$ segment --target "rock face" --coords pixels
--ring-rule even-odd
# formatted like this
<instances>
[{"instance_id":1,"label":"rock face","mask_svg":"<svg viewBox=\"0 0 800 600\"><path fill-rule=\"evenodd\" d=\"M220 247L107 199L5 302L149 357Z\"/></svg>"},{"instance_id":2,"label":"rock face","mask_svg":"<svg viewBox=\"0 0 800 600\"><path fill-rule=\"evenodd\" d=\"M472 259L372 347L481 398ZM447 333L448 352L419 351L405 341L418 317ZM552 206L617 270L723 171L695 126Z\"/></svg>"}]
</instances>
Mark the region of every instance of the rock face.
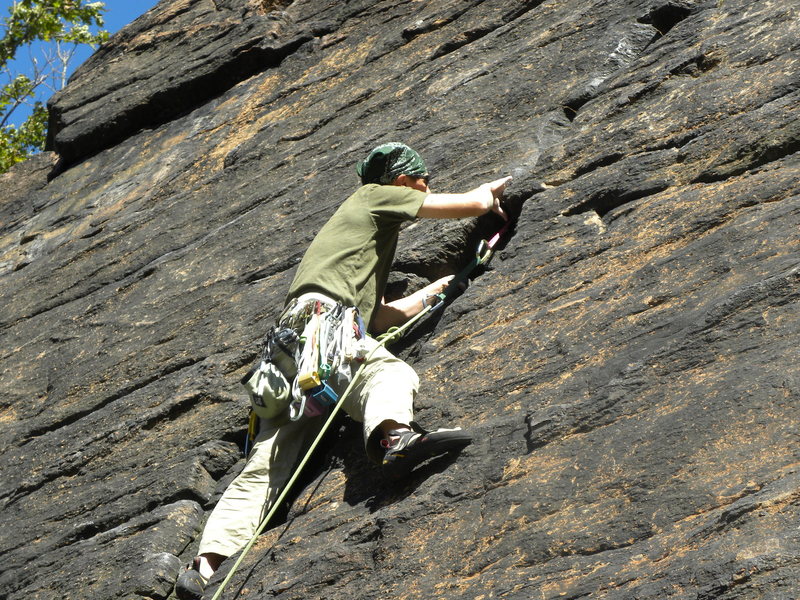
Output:
<instances>
[{"instance_id":1,"label":"rock face","mask_svg":"<svg viewBox=\"0 0 800 600\"><path fill-rule=\"evenodd\" d=\"M180 568L193 554L204 517L240 466L247 404L237 382L256 356L258 339L277 316L294 268L316 231L357 184L352 165L380 141L399 139L419 149L430 165L438 191L463 191L508 172L516 177L507 199L516 221L492 264L436 319L426 322L395 348L419 373L418 421L427 426L459 425L473 431L476 442L460 455L424 466L404 486L387 486L362 454L357 424L340 422L281 524L262 535L226 590L223 598L434 598L795 599L800 597L800 412L800 287L800 20L794 3L735 0L452 0L397 2L165 0L98 50L52 103L51 152L0 176L0 402L2 598L167 598ZM456 271L501 223L489 216L462 222L420 222L404 230L392 279L398 289Z\"/></svg>"}]
</instances>

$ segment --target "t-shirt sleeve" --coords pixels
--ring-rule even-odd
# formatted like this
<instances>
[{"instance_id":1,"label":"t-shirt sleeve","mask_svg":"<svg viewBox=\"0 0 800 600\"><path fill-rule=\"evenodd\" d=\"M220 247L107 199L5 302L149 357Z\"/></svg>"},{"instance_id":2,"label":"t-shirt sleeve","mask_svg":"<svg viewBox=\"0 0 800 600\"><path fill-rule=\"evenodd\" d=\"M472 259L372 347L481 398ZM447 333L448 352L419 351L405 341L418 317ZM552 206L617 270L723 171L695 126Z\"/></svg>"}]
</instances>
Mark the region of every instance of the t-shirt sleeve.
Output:
<instances>
[{"instance_id":1,"label":"t-shirt sleeve","mask_svg":"<svg viewBox=\"0 0 800 600\"><path fill-rule=\"evenodd\" d=\"M415 219L419 210L428 194L405 186L397 186L375 185L373 190L370 190L370 212L376 221L386 223L397 223Z\"/></svg>"}]
</instances>

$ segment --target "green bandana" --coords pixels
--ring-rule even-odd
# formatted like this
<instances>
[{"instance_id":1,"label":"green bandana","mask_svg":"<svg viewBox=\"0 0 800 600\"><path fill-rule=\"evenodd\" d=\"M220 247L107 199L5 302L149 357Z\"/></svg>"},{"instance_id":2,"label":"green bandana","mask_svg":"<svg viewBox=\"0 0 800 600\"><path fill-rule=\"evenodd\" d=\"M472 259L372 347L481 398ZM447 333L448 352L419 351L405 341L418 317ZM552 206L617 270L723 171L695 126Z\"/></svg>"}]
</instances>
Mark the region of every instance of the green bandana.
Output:
<instances>
[{"instance_id":1,"label":"green bandana","mask_svg":"<svg viewBox=\"0 0 800 600\"><path fill-rule=\"evenodd\" d=\"M362 184L375 183L390 185L398 175L404 174L416 177L420 177L428 174L427 167L418 153L402 143L392 142L374 148L365 160L357 162L356 171L361 178Z\"/></svg>"}]
</instances>

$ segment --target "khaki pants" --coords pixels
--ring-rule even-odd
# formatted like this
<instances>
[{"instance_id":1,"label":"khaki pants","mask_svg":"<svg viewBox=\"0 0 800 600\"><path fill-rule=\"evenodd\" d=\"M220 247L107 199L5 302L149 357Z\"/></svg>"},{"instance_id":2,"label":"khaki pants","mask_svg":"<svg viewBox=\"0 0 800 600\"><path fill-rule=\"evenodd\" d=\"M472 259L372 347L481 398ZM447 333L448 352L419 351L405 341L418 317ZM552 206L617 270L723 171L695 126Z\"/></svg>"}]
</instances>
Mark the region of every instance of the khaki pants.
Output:
<instances>
[{"instance_id":1,"label":"khaki pants","mask_svg":"<svg viewBox=\"0 0 800 600\"><path fill-rule=\"evenodd\" d=\"M292 474L294 468L314 439L324 423L325 416L312 418L302 417L297 421L281 420L263 421L251 453L243 470L226 490L207 521L197 554L212 553L230 556L246 545ZM378 427L385 419L407 424L413 419L413 400L418 388L418 378L413 369L381 346L371 357L343 405L343 409L355 420L363 423L364 441L367 454L373 462L379 462L382 454L378 444L381 435ZM339 382L334 388L339 395L345 391L346 382ZM370 351L378 343L368 337ZM360 365L354 364L352 369L353 375Z\"/></svg>"}]
</instances>

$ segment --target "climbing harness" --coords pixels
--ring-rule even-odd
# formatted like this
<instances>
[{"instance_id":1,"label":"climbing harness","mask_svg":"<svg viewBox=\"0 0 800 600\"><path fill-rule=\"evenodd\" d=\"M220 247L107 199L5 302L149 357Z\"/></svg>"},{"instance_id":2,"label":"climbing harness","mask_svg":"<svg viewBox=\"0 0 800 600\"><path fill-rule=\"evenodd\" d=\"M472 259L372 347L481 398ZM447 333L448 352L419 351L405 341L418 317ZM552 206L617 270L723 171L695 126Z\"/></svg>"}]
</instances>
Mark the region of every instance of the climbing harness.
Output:
<instances>
[{"instance_id":1,"label":"climbing harness","mask_svg":"<svg viewBox=\"0 0 800 600\"><path fill-rule=\"evenodd\" d=\"M279 319L279 326L301 331L299 339L301 343L296 350L294 357L295 368L292 377L291 401L289 413L290 420L296 420L304 415L310 417L322 415L327 408L335 404L339 397L330 383L337 382L341 386L352 377L351 365L353 361L362 361L366 353L366 330L357 308L344 306L323 295L312 293L302 295L290 304Z\"/></svg>"},{"instance_id":2,"label":"climbing harness","mask_svg":"<svg viewBox=\"0 0 800 600\"><path fill-rule=\"evenodd\" d=\"M354 360L363 360L366 353L366 333L363 321L354 307L346 307L321 294L309 293L294 299L279 318L277 326L270 329L262 342L261 353L255 364L241 380L252 402L244 453L246 457L256 438L259 419L273 419L287 412L291 421L305 416L312 417L321 415L339 399L329 382L338 381L340 386L351 377L350 363Z\"/></svg>"},{"instance_id":3,"label":"climbing harness","mask_svg":"<svg viewBox=\"0 0 800 600\"><path fill-rule=\"evenodd\" d=\"M224 590L237 571L239 566L286 498L289 492L334 420L372 355L380 348L401 337L426 315L444 305L444 301L449 298L476 267L487 264L492 257L495 245L511 225L508 221L489 241L481 240L474 259L453 279L445 290L437 295L439 302L424 305L423 310L401 326L392 328L376 338L378 342L368 353L362 353L361 363L346 389L332 404L332 408L327 419L289 479L233 565L211 599L219 600ZM289 305L279 319L279 325L289 326L299 324L309 308L308 294L300 297ZM366 332L356 310L353 314L353 322L344 317L341 320L352 324L352 331ZM322 315L322 308L319 304L332 303L330 299L318 296L314 301L312 317ZM302 374L308 373L307 378L310 383L317 383L313 375L314 371L303 371L307 366L302 360L298 364L298 380ZM319 330L309 330L309 334L313 333L319 337ZM302 341L308 327L308 322L303 331ZM337 310L329 306L329 313ZM318 351L311 349L312 356ZM320 356L328 356L320 352Z\"/></svg>"}]
</instances>

